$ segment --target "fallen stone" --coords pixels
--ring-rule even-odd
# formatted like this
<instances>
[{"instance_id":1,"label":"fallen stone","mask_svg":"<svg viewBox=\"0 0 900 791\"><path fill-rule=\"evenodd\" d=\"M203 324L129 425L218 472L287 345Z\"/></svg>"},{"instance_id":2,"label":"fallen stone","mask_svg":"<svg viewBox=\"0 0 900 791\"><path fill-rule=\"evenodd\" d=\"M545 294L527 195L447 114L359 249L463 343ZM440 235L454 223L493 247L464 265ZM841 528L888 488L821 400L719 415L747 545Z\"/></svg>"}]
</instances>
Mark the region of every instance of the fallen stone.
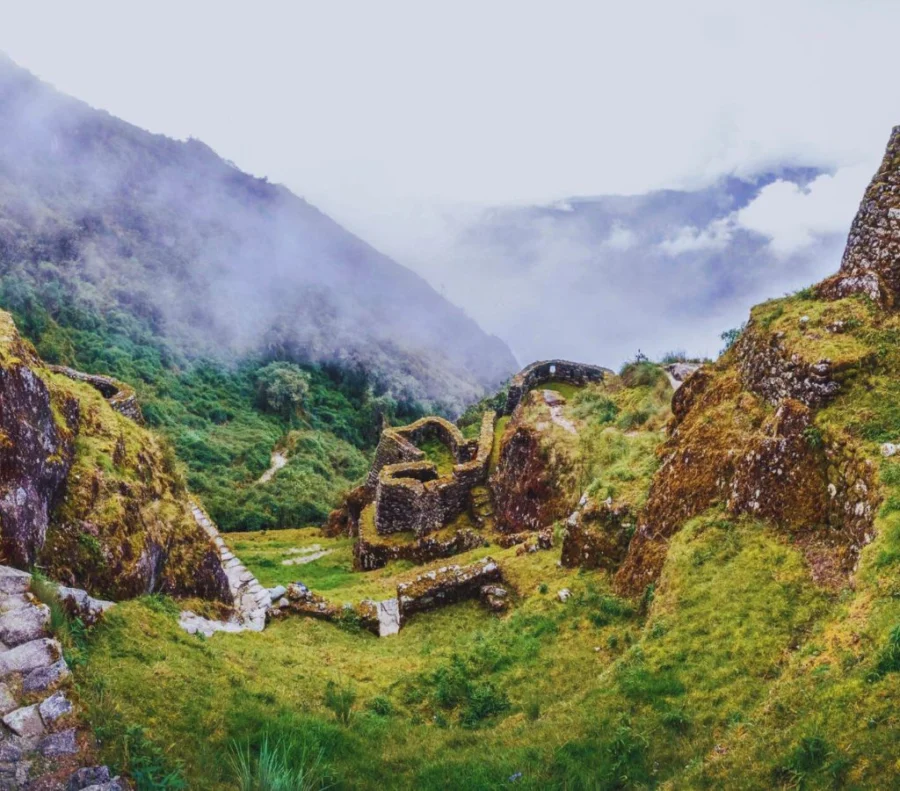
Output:
<instances>
[{"instance_id":1,"label":"fallen stone","mask_svg":"<svg viewBox=\"0 0 900 791\"><path fill-rule=\"evenodd\" d=\"M81 791L89 787L95 787L109 782L111 778L109 768L105 766L87 767L79 769L72 774L66 786L66 791Z\"/></svg>"},{"instance_id":2,"label":"fallen stone","mask_svg":"<svg viewBox=\"0 0 900 791\"><path fill-rule=\"evenodd\" d=\"M20 645L0 655L0 677L5 677L13 673L26 673L36 669L48 667L58 661L62 655L61 646L55 639L43 638Z\"/></svg>"},{"instance_id":3,"label":"fallen stone","mask_svg":"<svg viewBox=\"0 0 900 791\"><path fill-rule=\"evenodd\" d=\"M565 603L569 599L571 595L571 591L566 588L562 588L564 589L559 590L557 596L560 602Z\"/></svg>"},{"instance_id":4,"label":"fallen stone","mask_svg":"<svg viewBox=\"0 0 900 791\"><path fill-rule=\"evenodd\" d=\"M884 457L890 457L896 455L900 448L897 444L893 443L884 443L881 447L881 452Z\"/></svg>"},{"instance_id":5,"label":"fallen stone","mask_svg":"<svg viewBox=\"0 0 900 791\"><path fill-rule=\"evenodd\" d=\"M47 626L50 619L50 609L44 604L36 606L27 606L7 612L0 616L0 641L8 647L13 647L45 636Z\"/></svg>"},{"instance_id":6,"label":"fallen stone","mask_svg":"<svg viewBox=\"0 0 900 791\"><path fill-rule=\"evenodd\" d=\"M51 734L42 739L38 745L38 751L45 757L54 757L78 753L78 747L76 741L76 730L72 728L57 733Z\"/></svg>"},{"instance_id":7,"label":"fallen stone","mask_svg":"<svg viewBox=\"0 0 900 791\"><path fill-rule=\"evenodd\" d=\"M284 585L279 585L272 588L268 589L268 592L272 601L276 601L281 598L285 596L287 589Z\"/></svg>"},{"instance_id":8,"label":"fallen stone","mask_svg":"<svg viewBox=\"0 0 900 791\"><path fill-rule=\"evenodd\" d=\"M63 692L57 692L39 704L39 712L45 724L49 726L51 723L72 711L72 705Z\"/></svg>"},{"instance_id":9,"label":"fallen stone","mask_svg":"<svg viewBox=\"0 0 900 791\"><path fill-rule=\"evenodd\" d=\"M64 658L48 666L35 669L26 676L23 683L23 691L28 692L43 691L59 681L69 675L69 670Z\"/></svg>"},{"instance_id":10,"label":"fallen stone","mask_svg":"<svg viewBox=\"0 0 900 791\"><path fill-rule=\"evenodd\" d=\"M13 733L24 738L32 738L37 737L43 734L45 729L37 705L37 704L17 709L4 716L2 721Z\"/></svg>"}]
</instances>

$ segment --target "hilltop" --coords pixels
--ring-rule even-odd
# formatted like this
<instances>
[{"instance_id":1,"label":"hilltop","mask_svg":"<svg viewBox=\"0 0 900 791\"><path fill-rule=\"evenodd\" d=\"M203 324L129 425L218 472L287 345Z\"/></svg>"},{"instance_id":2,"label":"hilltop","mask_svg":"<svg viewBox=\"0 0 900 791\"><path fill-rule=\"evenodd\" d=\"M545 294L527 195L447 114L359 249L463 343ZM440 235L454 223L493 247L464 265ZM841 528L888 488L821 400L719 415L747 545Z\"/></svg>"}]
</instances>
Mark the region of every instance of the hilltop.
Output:
<instances>
[{"instance_id":1,"label":"hilltop","mask_svg":"<svg viewBox=\"0 0 900 791\"><path fill-rule=\"evenodd\" d=\"M441 403L456 409L497 386L518 367L504 342L488 335L414 273L381 254L287 189L242 172L196 139L181 142L147 132L59 93L0 55L0 273L8 285L5 307L17 309L14 298L29 290L48 312L78 325L86 312L127 318L166 340L172 352L185 357L235 361L252 354L307 363L329 362L366 369L394 398Z\"/></svg>"}]
</instances>

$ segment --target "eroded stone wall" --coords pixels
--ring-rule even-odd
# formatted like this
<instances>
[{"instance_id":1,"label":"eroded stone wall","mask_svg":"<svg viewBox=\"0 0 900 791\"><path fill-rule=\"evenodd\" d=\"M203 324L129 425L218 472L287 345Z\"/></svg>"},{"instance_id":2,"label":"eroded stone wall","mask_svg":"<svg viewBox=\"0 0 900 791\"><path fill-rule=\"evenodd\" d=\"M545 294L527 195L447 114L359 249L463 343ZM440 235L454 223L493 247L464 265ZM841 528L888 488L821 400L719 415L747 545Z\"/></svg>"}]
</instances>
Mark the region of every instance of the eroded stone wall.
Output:
<instances>
[{"instance_id":1,"label":"eroded stone wall","mask_svg":"<svg viewBox=\"0 0 900 791\"><path fill-rule=\"evenodd\" d=\"M402 532L412 532L421 537L450 524L469 507L472 488L485 482L492 448L495 413L487 412L483 417L479 438L467 441L455 426L439 418L426 418L408 427L387 430L412 447L411 440L423 441L435 437L446 443L457 461L451 473L439 477L434 463L419 460L388 464L380 469L377 479L375 501L375 528L382 536ZM402 442L395 442L393 447L403 447ZM384 443L386 448L391 445L391 440Z\"/></svg>"}]
</instances>

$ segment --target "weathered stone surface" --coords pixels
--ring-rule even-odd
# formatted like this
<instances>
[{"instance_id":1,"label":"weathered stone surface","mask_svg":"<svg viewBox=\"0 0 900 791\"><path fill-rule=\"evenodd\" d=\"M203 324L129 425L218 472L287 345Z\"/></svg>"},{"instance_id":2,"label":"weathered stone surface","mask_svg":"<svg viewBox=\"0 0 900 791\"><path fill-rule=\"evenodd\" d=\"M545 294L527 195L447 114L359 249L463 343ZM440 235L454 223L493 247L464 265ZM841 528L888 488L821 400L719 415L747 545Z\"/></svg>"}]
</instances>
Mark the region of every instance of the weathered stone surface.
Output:
<instances>
[{"instance_id":1,"label":"weathered stone surface","mask_svg":"<svg viewBox=\"0 0 900 791\"><path fill-rule=\"evenodd\" d=\"M4 683L0 683L0 716L5 715L17 708L18 704L8 685Z\"/></svg>"},{"instance_id":2,"label":"weathered stone surface","mask_svg":"<svg viewBox=\"0 0 900 791\"><path fill-rule=\"evenodd\" d=\"M26 738L32 738L40 736L44 733L44 724L40 715L38 706L37 704L17 709L4 716L3 721L4 725L17 735Z\"/></svg>"},{"instance_id":3,"label":"weathered stone surface","mask_svg":"<svg viewBox=\"0 0 900 791\"><path fill-rule=\"evenodd\" d=\"M882 162L866 191L850 230L840 269L837 275L824 281L818 288L819 294L827 298L837 299L855 294L863 294L887 309L896 307L900 298L900 211L900 127L894 127Z\"/></svg>"},{"instance_id":4,"label":"weathered stone surface","mask_svg":"<svg viewBox=\"0 0 900 791\"><path fill-rule=\"evenodd\" d=\"M401 624L399 601L395 597L387 600L381 601L376 603L379 628L378 633L380 637L384 637L396 634L399 632Z\"/></svg>"},{"instance_id":5,"label":"weathered stone surface","mask_svg":"<svg viewBox=\"0 0 900 791\"><path fill-rule=\"evenodd\" d=\"M538 531L566 518L574 505L573 498L559 486L559 480L567 473L565 456L560 455L551 460L543 450L540 433L526 423L521 422L517 411L500 441L499 461L490 481L493 497L495 524L499 531L512 534ZM532 402L533 394L520 405L520 409Z\"/></svg>"},{"instance_id":6,"label":"weathered stone surface","mask_svg":"<svg viewBox=\"0 0 900 791\"><path fill-rule=\"evenodd\" d=\"M48 607L44 605L30 605L0 615L0 641L8 647L13 647L39 638L43 636L50 619L50 612Z\"/></svg>"},{"instance_id":7,"label":"weathered stone surface","mask_svg":"<svg viewBox=\"0 0 900 791\"><path fill-rule=\"evenodd\" d=\"M63 692L57 692L39 704L39 713L45 724L48 726L56 720L72 711L72 705Z\"/></svg>"},{"instance_id":8,"label":"weathered stone surface","mask_svg":"<svg viewBox=\"0 0 900 791\"><path fill-rule=\"evenodd\" d=\"M66 786L66 791L82 791L88 787L100 785L107 783L111 780L110 772L107 766L98 766L81 768L75 771L70 778Z\"/></svg>"},{"instance_id":9,"label":"weathered stone surface","mask_svg":"<svg viewBox=\"0 0 900 791\"><path fill-rule=\"evenodd\" d=\"M678 391L687 379L702 367L700 363L677 362L663 366L663 369L674 391Z\"/></svg>"},{"instance_id":10,"label":"weathered stone surface","mask_svg":"<svg viewBox=\"0 0 900 791\"><path fill-rule=\"evenodd\" d=\"M29 589L31 582L31 575L27 573L8 566L0 566L0 595L6 597L11 595L16 596L26 593ZM25 602L25 599L16 599L17 602Z\"/></svg>"},{"instance_id":11,"label":"weathered stone surface","mask_svg":"<svg viewBox=\"0 0 900 791\"><path fill-rule=\"evenodd\" d=\"M30 347L21 340L9 314L0 312L0 342L5 352L0 362L0 509L0 535L4 557L15 566L29 567L45 543L50 512L60 498L74 455L74 441L79 419L79 405L73 398L53 408L49 389L38 373L40 362ZM63 422L57 422L58 414Z\"/></svg>"},{"instance_id":12,"label":"weathered stone surface","mask_svg":"<svg viewBox=\"0 0 900 791\"><path fill-rule=\"evenodd\" d=\"M26 675L23 682L23 690L26 692L33 692L46 690L70 674L67 664L64 659L60 659L49 666L36 668Z\"/></svg>"},{"instance_id":13,"label":"weathered stone surface","mask_svg":"<svg viewBox=\"0 0 900 791\"><path fill-rule=\"evenodd\" d=\"M468 598L477 598L482 587L490 583L500 582L502 578L500 567L493 559L488 557L467 566L461 567L456 565L444 567L418 576L412 582L399 584L397 588L402 622L415 613L433 609Z\"/></svg>"},{"instance_id":14,"label":"weathered stone surface","mask_svg":"<svg viewBox=\"0 0 900 791\"><path fill-rule=\"evenodd\" d=\"M586 497L583 505L571 515L567 521L562 547L561 558L562 565L573 568L616 570L624 559L635 528L635 517L630 506L626 504L617 505L611 500L599 503Z\"/></svg>"},{"instance_id":15,"label":"weathered stone surface","mask_svg":"<svg viewBox=\"0 0 900 791\"><path fill-rule=\"evenodd\" d=\"M49 638L42 638L16 647L0 655L0 677L4 677L12 673L24 673L32 671L38 668L46 668L61 659L62 655L61 647L57 641Z\"/></svg>"},{"instance_id":16,"label":"weathered stone surface","mask_svg":"<svg viewBox=\"0 0 900 791\"><path fill-rule=\"evenodd\" d=\"M563 588L558 591L557 596L558 600L562 603L565 603L571 596L571 591L567 588Z\"/></svg>"},{"instance_id":17,"label":"weathered stone surface","mask_svg":"<svg viewBox=\"0 0 900 791\"><path fill-rule=\"evenodd\" d=\"M78 752L76 736L76 730L72 728L56 733L50 734L42 739L38 745L38 751L45 757L55 757L74 754Z\"/></svg>"}]
</instances>

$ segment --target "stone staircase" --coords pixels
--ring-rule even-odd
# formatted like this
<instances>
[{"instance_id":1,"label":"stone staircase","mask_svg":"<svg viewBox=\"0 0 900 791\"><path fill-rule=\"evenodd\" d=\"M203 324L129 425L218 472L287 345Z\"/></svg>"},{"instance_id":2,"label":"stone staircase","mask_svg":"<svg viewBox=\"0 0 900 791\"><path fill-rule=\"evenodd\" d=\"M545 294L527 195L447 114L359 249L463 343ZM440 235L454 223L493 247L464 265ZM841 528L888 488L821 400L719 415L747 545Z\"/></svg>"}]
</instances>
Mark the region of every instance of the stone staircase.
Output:
<instances>
[{"instance_id":1,"label":"stone staircase","mask_svg":"<svg viewBox=\"0 0 900 791\"><path fill-rule=\"evenodd\" d=\"M128 787L118 778L111 778L107 766L83 767L84 757L92 751L92 737L67 695L70 673L59 643L49 635L50 609L30 595L31 574L0 565L0 732L0 791L15 789L40 789L44 791L123 791Z\"/></svg>"},{"instance_id":2,"label":"stone staircase","mask_svg":"<svg viewBox=\"0 0 900 791\"><path fill-rule=\"evenodd\" d=\"M205 512L197 504L192 504L192 514L197 523L207 534L215 545L226 574L234 601L234 615L226 621L206 619L190 611L182 612L179 623L190 634L200 633L208 637L217 632L261 631L265 628L267 612L272 602L271 594L240 561L228 548L216 527Z\"/></svg>"}]
</instances>

